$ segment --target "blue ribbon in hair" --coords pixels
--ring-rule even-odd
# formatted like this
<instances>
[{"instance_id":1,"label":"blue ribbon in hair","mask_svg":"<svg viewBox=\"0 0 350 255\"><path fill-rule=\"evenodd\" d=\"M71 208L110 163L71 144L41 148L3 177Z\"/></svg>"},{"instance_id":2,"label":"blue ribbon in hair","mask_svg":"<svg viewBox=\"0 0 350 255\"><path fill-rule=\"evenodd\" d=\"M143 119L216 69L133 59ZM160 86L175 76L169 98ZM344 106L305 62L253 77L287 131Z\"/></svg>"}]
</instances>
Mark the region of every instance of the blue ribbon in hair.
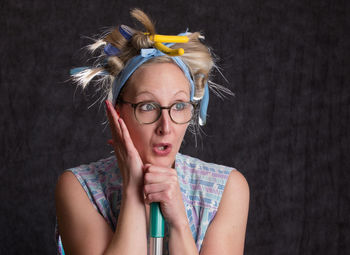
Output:
<instances>
[{"instance_id":1,"label":"blue ribbon in hair","mask_svg":"<svg viewBox=\"0 0 350 255\"><path fill-rule=\"evenodd\" d=\"M107 56L115 56L119 54L120 52L120 50L112 45L113 44L108 43L104 48L104 51Z\"/></svg>"}]
</instances>

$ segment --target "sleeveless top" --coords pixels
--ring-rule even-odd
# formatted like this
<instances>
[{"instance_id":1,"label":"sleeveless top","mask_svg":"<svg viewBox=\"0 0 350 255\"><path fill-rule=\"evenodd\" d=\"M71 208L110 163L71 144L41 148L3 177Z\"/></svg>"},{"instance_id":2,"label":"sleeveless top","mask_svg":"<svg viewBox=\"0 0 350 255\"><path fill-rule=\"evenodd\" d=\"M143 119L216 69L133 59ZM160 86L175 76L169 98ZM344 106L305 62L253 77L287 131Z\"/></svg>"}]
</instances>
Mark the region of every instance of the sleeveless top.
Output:
<instances>
[{"instance_id":1,"label":"sleeveless top","mask_svg":"<svg viewBox=\"0 0 350 255\"><path fill-rule=\"evenodd\" d=\"M227 179L231 171L236 169L216 164L206 163L196 158L177 153L175 160L175 168L177 172L179 184L189 223L190 228L198 250L200 251L205 234L218 209ZM122 177L117 165L116 156L111 157L92 163L65 170L71 171L79 181L96 210L101 214L109 225L115 230L121 205L122 193ZM65 254L56 223L56 238L58 254ZM165 223L164 254L168 254L169 230L169 226Z\"/></svg>"}]
</instances>

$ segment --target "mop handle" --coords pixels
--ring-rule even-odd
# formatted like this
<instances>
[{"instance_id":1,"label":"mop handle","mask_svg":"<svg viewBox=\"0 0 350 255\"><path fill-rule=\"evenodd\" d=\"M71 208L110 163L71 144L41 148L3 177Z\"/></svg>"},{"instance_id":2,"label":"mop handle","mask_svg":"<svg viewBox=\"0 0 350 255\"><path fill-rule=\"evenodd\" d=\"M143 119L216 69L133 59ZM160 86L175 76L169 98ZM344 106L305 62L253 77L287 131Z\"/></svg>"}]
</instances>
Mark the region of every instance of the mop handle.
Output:
<instances>
[{"instance_id":1,"label":"mop handle","mask_svg":"<svg viewBox=\"0 0 350 255\"><path fill-rule=\"evenodd\" d=\"M164 227L164 218L161 212L160 207L160 203L158 202L154 202L150 204L150 255L162 255L163 253L163 247Z\"/></svg>"}]
</instances>

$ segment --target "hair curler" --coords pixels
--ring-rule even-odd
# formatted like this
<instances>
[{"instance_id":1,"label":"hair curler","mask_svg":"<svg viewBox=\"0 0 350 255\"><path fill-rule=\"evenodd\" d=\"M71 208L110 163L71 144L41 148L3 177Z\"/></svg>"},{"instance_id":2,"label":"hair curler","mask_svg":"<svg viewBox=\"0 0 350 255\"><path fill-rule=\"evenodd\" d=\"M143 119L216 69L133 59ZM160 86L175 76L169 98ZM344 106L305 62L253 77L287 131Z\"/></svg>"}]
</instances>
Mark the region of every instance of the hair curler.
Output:
<instances>
[{"instance_id":1,"label":"hair curler","mask_svg":"<svg viewBox=\"0 0 350 255\"><path fill-rule=\"evenodd\" d=\"M157 34L151 35L149 33L145 33L145 35L148 35L149 39L154 42L154 47L158 49L160 51L168 55L173 56L180 56L184 54L184 50L183 48L173 49L166 46L162 43L187 43L190 39L186 36L175 36L161 35Z\"/></svg>"}]
</instances>

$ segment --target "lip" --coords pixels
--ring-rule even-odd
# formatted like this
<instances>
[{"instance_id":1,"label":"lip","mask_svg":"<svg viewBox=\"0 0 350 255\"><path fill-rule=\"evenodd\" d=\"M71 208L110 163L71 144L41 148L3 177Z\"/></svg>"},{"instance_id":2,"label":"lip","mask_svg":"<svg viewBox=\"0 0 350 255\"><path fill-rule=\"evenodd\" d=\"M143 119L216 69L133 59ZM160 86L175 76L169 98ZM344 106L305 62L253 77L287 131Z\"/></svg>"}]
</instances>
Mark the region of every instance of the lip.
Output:
<instances>
[{"instance_id":1,"label":"lip","mask_svg":"<svg viewBox=\"0 0 350 255\"><path fill-rule=\"evenodd\" d=\"M159 144L154 144L153 147L153 152L158 156L166 156L170 153L172 149L172 145L169 143L157 143ZM165 149L164 150L160 150L159 147L165 147Z\"/></svg>"}]
</instances>

